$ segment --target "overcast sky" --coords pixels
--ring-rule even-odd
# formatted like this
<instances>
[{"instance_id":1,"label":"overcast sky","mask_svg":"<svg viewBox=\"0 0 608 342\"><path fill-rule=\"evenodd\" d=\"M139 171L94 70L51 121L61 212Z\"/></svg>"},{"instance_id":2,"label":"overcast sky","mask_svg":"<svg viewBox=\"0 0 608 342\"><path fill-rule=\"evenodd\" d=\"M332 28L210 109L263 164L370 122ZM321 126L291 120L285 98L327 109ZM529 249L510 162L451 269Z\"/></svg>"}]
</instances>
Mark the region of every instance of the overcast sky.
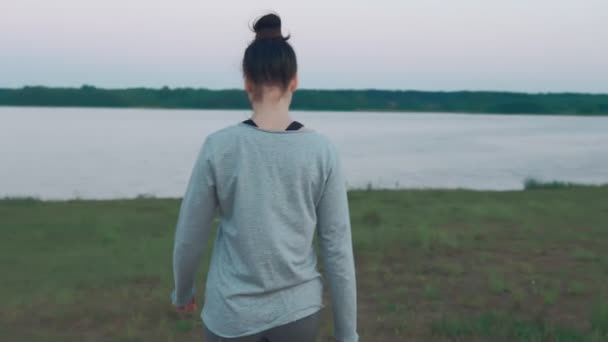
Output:
<instances>
[{"instance_id":1,"label":"overcast sky","mask_svg":"<svg viewBox=\"0 0 608 342\"><path fill-rule=\"evenodd\" d=\"M136 86L157 87L165 85L175 87L238 88L242 86L240 63L244 49L253 36L248 27L256 17L271 9L282 16L284 33L291 33L299 64L300 84L301 88L351 88L446 90L505 90L535 92L608 92L608 0L365 0L275 0L202 1L196 0L0 0L0 87L19 87L25 85L76 86L87 84L111 88Z\"/></svg>"}]
</instances>

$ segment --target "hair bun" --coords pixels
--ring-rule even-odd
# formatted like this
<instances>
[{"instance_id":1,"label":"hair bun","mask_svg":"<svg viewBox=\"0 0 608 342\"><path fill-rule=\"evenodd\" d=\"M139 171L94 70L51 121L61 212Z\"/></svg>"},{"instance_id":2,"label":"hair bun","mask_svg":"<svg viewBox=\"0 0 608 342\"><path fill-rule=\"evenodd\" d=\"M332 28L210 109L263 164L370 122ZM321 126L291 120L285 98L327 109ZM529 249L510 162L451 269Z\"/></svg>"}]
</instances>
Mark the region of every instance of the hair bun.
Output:
<instances>
[{"instance_id":1,"label":"hair bun","mask_svg":"<svg viewBox=\"0 0 608 342\"><path fill-rule=\"evenodd\" d=\"M253 30L256 34L256 40L263 39L272 39L279 38L284 40L288 40L290 36L284 37L282 36L281 27L281 20L279 16L273 13L269 13L257 19L254 24Z\"/></svg>"}]
</instances>

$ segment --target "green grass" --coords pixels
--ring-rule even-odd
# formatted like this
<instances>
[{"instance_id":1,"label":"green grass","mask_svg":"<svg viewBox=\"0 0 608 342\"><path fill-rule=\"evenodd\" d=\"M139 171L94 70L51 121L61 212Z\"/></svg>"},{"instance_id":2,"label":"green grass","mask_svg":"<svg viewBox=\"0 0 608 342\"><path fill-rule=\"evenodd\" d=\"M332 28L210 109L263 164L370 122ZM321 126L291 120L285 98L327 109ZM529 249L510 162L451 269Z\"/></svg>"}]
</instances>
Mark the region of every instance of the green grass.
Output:
<instances>
[{"instance_id":1,"label":"green grass","mask_svg":"<svg viewBox=\"0 0 608 342\"><path fill-rule=\"evenodd\" d=\"M604 337L608 340L608 302L600 302L594 307L594 311L592 312L591 323L591 327L594 332L598 335Z\"/></svg>"},{"instance_id":2,"label":"green grass","mask_svg":"<svg viewBox=\"0 0 608 342\"><path fill-rule=\"evenodd\" d=\"M559 299L560 293L560 289L559 285L552 285L543 290L543 297L544 303L548 305L552 305L556 304L557 300Z\"/></svg>"},{"instance_id":3,"label":"green grass","mask_svg":"<svg viewBox=\"0 0 608 342\"><path fill-rule=\"evenodd\" d=\"M496 272L491 272L489 276L489 280L490 291L495 294L502 294L510 292L510 287L506 280L504 276Z\"/></svg>"},{"instance_id":4,"label":"green grass","mask_svg":"<svg viewBox=\"0 0 608 342\"><path fill-rule=\"evenodd\" d=\"M440 299L441 295L439 288L433 285L429 284L427 284L424 288L424 294L427 299L432 300L436 300Z\"/></svg>"},{"instance_id":5,"label":"green grass","mask_svg":"<svg viewBox=\"0 0 608 342\"><path fill-rule=\"evenodd\" d=\"M578 281L574 281L568 286L567 293L568 294L573 296L577 296L582 295L585 293L586 289L585 285L582 282Z\"/></svg>"},{"instance_id":6,"label":"green grass","mask_svg":"<svg viewBox=\"0 0 608 342\"><path fill-rule=\"evenodd\" d=\"M572 252L572 256L578 260L583 261L587 261L591 262L599 260L599 257L592 251L580 248L577 248Z\"/></svg>"},{"instance_id":7,"label":"green grass","mask_svg":"<svg viewBox=\"0 0 608 342\"><path fill-rule=\"evenodd\" d=\"M608 187L569 186L525 191L491 192L456 190L359 190L349 192L358 281L359 328L362 341L438 340L483 341L608 341L608 259L605 251L608 244ZM93 201L80 200L48 202L30 198L0 199L0 336L7 341L80 341L94 340L139 341L199 340L202 332L198 314L178 315L170 308L169 297L172 284L171 257L174 230L180 200L141 196L133 200ZM211 243L198 276L199 302L211 249ZM332 331L328 302L322 333L326 338Z\"/></svg>"},{"instance_id":8,"label":"green grass","mask_svg":"<svg viewBox=\"0 0 608 342\"><path fill-rule=\"evenodd\" d=\"M432 332L436 335L447 336L455 339L462 338L466 341L466 337L484 337L490 340L533 342L540 341L555 341L572 342L579 341L583 342L588 341L603 341L600 338L604 336L601 330L580 331L576 329L548 324L542 321L519 318L511 314L502 312L488 311L471 317L463 318L442 318L437 320L432 323Z\"/></svg>"}]
</instances>

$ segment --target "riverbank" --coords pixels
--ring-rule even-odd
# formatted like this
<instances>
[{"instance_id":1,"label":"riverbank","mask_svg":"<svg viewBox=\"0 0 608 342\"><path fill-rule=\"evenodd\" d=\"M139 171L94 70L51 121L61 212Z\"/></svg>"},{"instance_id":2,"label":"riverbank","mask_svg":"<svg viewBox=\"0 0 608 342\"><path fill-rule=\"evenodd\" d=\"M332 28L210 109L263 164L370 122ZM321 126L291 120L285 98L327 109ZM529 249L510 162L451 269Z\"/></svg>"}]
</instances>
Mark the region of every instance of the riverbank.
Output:
<instances>
[{"instance_id":1,"label":"riverbank","mask_svg":"<svg viewBox=\"0 0 608 342\"><path fill-rule=\"evenodd\" d=\"M608 338L608 201L608 187L558 186L525 191L496 192L457 190L358 190L349 193L358 280L360 333L363 341L437 340L514 341L562 340L575 341L602 341ZM46 341L117 340L198 340L201 333L198 315L178 316L170 308L168 294L172 285L171 256L174 228L180 201L176 199L139 198L130 200L89 201L81 200L48 202L29 199L0 199L0 262L3 272L0 284L0 334L10 340ZM332 331L328 306L325 312L324 337ZM208 258L199 275L199 289L203 284Z\"/></svg>"},{"instance_id":2,"label":"riverbank","mask_svg":"<svg viewBox=\"0 0 608 342\"><path fill-rule=\"evenodd\" d=\"M560 93L525 93L486 91L416 91L412 90L348 89L322 90L317 89L300 89L294 93L291 110L319 111L431 112L498 114L522 114L575 115L608 115L608 94ZM250 103L245 92L240 89L213 90L202 88L173 88L165 87L158 89L144 88L106 89L86 85L79 88L57 88L37 86L29 86L16 89L0 88L0 106L96 107L117 108L172 108L195 109L250 109Z\"/></svg>"}]
</instances>

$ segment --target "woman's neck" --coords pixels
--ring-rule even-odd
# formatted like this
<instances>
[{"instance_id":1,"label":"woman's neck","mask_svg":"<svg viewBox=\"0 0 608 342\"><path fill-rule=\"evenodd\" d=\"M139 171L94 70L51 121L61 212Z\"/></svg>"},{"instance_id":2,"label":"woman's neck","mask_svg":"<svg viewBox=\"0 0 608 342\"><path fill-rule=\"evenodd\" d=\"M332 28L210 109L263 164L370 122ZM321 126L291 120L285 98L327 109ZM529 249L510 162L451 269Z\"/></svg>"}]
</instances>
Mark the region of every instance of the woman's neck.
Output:
<instances>
[{"instance_id":1,"label":"woman's neck","mask_svg":"<svg viewBox=\"0 0 608 342\"><path fill-rule=\"evenodd\" d=\"M251 119L255 122L258 127L270 130L283 130L293 121L289 113L289 102L282 99L275 101L260 101L252 104L253 112Z\"/></svg>"}]
</instances>

